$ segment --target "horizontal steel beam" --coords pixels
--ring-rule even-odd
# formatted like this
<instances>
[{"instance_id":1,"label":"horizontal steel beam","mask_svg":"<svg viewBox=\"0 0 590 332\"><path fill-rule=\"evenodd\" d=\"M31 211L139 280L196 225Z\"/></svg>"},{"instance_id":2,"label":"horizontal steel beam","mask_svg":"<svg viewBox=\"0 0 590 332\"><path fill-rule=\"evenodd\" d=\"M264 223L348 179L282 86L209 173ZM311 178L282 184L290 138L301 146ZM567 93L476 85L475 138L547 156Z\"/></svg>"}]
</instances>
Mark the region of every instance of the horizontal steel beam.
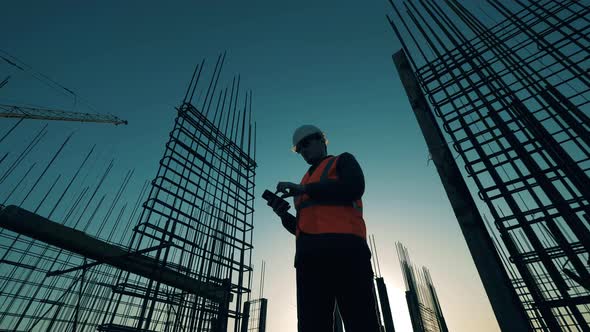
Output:
<instances>
[{"instance_id":1,"label":"horizontal steel beam","mask_svg":"<svg viewBox=\"0 0 590 332\"><path fill-rule=\"evenodd\" d=\"M85 270L97 265L103 264L103 262L95 261L96 262L86 263L82 265L62 270L55 270L46 272L46 276L49 277L57 276L68 273L76 271L81 269L85 269ZM129 252L126 256L137 255L151 251L168 247L172 245L172 242L164 242L159 245L152 247L136 251L137 252ZM119 256L121 259L123 256Z\"/></svg>"},{"instance_id":2,"label":"horizontal steel beam","mask_svg":"<svg viewBox=\"0 0 590 332\"><path fill-rule=\"evenodd\" d=\"M97 327L97 331L102 332L155 332L155 331L130 327L122 325L114 324L102 324Z\"/></svg>"},{"instance_id":3,"label":"horizontal steel beam","mask_svg":"<svg viewBox=\"0 0 590 332\"><path fill-rule=\"evenodd\" d=\"M577 296L579 297L575 297L567 299L563 299L553 300L542 302L537 304L533 304L534 306L539 307L543 307L556 308L563 307L571 305L578 305L589 304L590 302L590 296Z\"/></svg>"},{"instance_id":4,"label":"horizontal steel beam","mask_svg":"<svg viewBox=\"0 0 590 332\"><path fill-rule=\"evenodd\" d=\"M233 295L218 285L202 282L173 270L163 265L163 263L150 257L139 255L90 236L82 232L49 220L43 217L16 206L11 205L0 210L0 227L7 229L20 234L75 253L83 256L112 266L162 283L189 293L206 298L219 303L231 302Z\"/></svg>"}]
</instances>

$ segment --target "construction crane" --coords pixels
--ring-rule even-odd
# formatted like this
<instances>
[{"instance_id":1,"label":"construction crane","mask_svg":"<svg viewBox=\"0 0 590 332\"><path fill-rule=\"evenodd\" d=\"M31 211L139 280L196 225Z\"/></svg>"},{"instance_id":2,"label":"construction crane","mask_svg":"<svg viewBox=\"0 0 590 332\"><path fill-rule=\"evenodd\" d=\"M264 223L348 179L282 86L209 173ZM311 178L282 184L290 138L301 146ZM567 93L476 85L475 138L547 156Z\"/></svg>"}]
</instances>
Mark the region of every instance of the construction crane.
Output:
<instances>
[{"instance_id":1,"label":"construction crane","mask_svg":"<svg viewBox=\"0 0 590 332\"><path fill-rule=\"evenodd\" d=\"M33 119L51 120L84 122L107 123L111 123L116 125L123 124L127 125L129 123L125 120L122 120L115 116L109 115L85 113L46 109L11 105L0 104L0 117L10 118Z\"/></svg>"},{"instance_id":2,"label":"construction crane","mask_svg":"<svg viewBox=\"0 0 590 332\"><path fill-rule=\"evenodd\" d=\"M11 76L10 75L8 76L3 80L0 83L0 88L4 87L8 82L8 80L9 80Z\"/></svg>"},{"instance_id":3,"label":"construction crane","mask_svg":"<svg viewBox=\"0 0 590 332\"><path fill-rule=\"evenodd\" d=\"M50 120L83 122L110 123L117 125L122 124L128 125L127 120L122 120L115 116L111 115L107 115L86 113L47 109L35 107L21 106L0 104L0 117L10 118ZM77 99L78 98L75 92L69 89L45 75L36 71L30 66L24 63L19 59L0 49L0 58L13 67L21 71L26 72L36 79L53 88L61 91ZM8 82L11 76L9 75L0 82L0 88L3 88Z\"/></svg>"}]
</instances>

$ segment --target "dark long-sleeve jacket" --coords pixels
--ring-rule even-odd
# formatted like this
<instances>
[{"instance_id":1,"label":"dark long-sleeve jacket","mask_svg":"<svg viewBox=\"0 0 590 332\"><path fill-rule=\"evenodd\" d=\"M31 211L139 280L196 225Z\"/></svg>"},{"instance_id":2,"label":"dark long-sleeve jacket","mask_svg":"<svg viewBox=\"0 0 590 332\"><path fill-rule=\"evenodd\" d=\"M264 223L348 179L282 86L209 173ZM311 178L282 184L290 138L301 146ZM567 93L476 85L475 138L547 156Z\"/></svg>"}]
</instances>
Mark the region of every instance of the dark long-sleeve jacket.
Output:
<instances>
[{"instance_id":1,"label":"dark long-sleeve jacket","mask_svg":"<svg viewBox=\"0 0 590 332\"><path fill-rule=\"evenodd\" d=\"M296 243L295 267L308 261L332 259L337 257L370 258L370 253L366 241L361 237L351 234L337 234L333 233L323 234L312 234L300 233ZM314 200L328 205L346 203L362 198L365 187L364 176L360 166L352 154L343 152L339 157L336 167L338 181L331 180L326 182L306 184L306 193ZM289 214L282 219L282 224L290 233L295 234L297 219L294 215ZM308 171L311 175L322 162L320 161L310 167Z\"/></svg>"}]
</instances>

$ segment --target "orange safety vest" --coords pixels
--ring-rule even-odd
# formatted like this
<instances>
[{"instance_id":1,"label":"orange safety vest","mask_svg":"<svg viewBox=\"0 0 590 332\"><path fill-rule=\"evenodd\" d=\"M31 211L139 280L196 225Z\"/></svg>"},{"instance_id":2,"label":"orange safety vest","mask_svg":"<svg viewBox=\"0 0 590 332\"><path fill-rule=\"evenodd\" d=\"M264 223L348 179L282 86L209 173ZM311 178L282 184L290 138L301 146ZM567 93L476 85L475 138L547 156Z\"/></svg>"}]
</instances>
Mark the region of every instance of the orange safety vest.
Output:
<instances>
[{"instance_id":1,"label":"orange safety vest","mask_svg":"<svg viewBox=\"0 0 590 332\"><path fill-rule=\"evenodd\" d=\"M295 207L297 211L297 221L296 236L299 236L300 232L311 234L333 233L352 234L359 236L366 240L366 226L362 214L362 201L359 199L350 203L350 205L324 205L311 199L309 195L304 194L295 197ZM301 182L302 185L319 182L338 181L338 175L336 171L336 165L339 157L332 156L324 159L311 175L307 172Z\"/></svg>"}]
</instances>

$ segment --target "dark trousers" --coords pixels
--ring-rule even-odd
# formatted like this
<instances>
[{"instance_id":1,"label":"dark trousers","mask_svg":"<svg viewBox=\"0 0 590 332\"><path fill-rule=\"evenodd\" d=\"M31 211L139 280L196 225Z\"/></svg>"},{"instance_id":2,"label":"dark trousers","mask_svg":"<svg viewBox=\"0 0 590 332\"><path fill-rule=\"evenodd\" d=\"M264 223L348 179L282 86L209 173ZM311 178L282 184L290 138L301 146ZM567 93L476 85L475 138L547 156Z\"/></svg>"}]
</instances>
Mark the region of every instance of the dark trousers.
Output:
<instances>
[{"instance_id":1,"label":"dark trousers","mask_svg":"<svg viewBox=\"0 0 590 332\"><path fill-rule=\"evenodd\" d=\"M334 259L328 259L306 260L297 266L297 292L298 332L334 332L334 314L335 302L337 302L344 324L346 332L380 332L379 327L373 281L373 273L369 259L350 259L338 258Z\"/></svg>"}]
</instances>

